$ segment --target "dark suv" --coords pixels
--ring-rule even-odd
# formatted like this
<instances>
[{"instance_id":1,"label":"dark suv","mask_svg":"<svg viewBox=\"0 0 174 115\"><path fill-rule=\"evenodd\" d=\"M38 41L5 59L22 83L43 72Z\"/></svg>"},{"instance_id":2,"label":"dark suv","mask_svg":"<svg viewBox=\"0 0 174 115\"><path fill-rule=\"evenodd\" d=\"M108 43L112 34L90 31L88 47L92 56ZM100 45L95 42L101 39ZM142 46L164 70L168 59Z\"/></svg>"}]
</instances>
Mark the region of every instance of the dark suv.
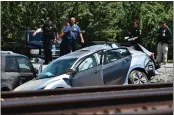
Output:
<instances>
[{"instance_id":1,"label":"dark suv","mask_svg":"<svg viewBox=\"0 0 174 115\"><path fill-rule=\"evenodd\" d=\"M44 57L44 53L42 39L42 32L38 33L34 36L33 37L33 33L37 30L27 30L23 31L18 35L17 40L18 38L20 42L24 42L21 44L24 44L22 45L26 47L22 50L20 48L20 54L22 54L26 55L30 58L39 58L43 59ZM60 42L62 41L57 42L59 43L53 44L56 46L56 50L55 55L53 52L52 55L53 53L53 58L55 58L59 57L60 47L59 49L60 45ZM23 41L20 41L21 40Z\"/></svg>"},{"instance_id":2,"label":"dark suv","mask_svg":"<svg viewBox=\"0 0 174 115\"><path fill-rule=\"evenodd\" d=\"M25 55L29 58L31 59L34 58L39 58L44 59L44 53L42 39L42 32L38 33L34 36L33 37L33 33L37 30L23 30L25 31L21 31L17 36L15 40L15 42L9 42L5 43L6 45L2 49L4 50L13 51L13 52ZM59 40L58 43L54 44L56 48L56 49L55 53L52 53L52 56L55 60L55 58L59 57L60 51L60 46L61 40Z\"/></svg>"},{"instance_id":3,"label":"dark suv","mask_svg":"<svg viewBox=\"0 0 174 115\"><path fill-rule=\"evenodd\" d=\"M14 53L10 51L1 51L1 91L10 91L17 87L18 86L36 77L37 73L37 71L33 66L28 57L25 56L20 54Z\"/></svg>"}]
</instances>

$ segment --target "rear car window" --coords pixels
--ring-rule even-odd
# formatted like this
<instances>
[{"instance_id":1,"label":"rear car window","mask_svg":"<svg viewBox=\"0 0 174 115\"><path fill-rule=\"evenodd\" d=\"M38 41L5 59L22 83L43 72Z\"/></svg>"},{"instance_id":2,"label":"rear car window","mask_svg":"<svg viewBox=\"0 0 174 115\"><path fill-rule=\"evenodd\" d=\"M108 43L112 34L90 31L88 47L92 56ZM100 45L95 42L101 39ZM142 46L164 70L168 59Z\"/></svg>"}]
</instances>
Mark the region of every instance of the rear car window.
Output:
<instances>
[{"instance_id":1,"label":"rear car window","mask_svg":"<svg viewBox=\"0 0 174 115\"><path fill-rule=\"evenodd\" d=\"M120 54L123 58L124 57L131 55L131 53L126 49L119 49Z\"/></svg>"},{"instance_id":2,"label":"rear car window","mask_svg":"<svg viewBox=\"0 0 174 115\"><path fill-rule=\"evenodd\" d=\"M18 72L17 65L16 60L15 62L15 58L10 57L6 57L5 62L5 71L8 72Z\"/></svg>"},{"instance_id":3,"label":"rear car window","mask_svg":"<svg viewBox=\"0 0 174 115\"><path fill-rule=\"evenodd\" d=\"M121 57L120 53L118 49L114 50L116 49L112 50L110 50L106 52L105 57L104 64L107 64L118 60L122 58L122 55Z\"/></svg>"},{"instance_id":4,"label":"rear car window","mask_svg":"<svg viewBox=\"0 0 174 115\"><path fill-rule=\"evenodd\" d=\"M32 70L32 66L29 60L25 58L21 57L18 57L17 60L19 64L20 73L21 72L31 72Z\"/></svg>"}]
</instances>

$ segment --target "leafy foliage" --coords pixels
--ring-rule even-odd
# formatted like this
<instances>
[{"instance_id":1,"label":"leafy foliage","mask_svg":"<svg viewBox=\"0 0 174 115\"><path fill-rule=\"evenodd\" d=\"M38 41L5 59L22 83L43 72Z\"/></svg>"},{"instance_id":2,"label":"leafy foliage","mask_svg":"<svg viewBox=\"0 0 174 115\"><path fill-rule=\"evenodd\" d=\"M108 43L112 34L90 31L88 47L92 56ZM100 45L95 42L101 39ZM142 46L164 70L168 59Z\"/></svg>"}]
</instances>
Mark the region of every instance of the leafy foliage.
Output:
<instances>
[{"instance_id":1,"label":"leafy foliage","mask_svg":"<svg viewBox=\"0 0 174 115\"><path fill-rule=\"evenodd\" d=\"M44 17L49 17L56 21L57 26L59 31L61 31L63 25L59 22L62 17L66 17L75 16L78 20L78 24L81 28L81 29L87 31L84 35L85 41L92 40L122 41L127 34L128 29L132 26L132 22L135 18L139 19L141 23L142 37L143 44L153 51L155 51L156 47L156 33L159 26L160 21L166 20L170 28L173 32L173 1L152 1L154 2L146 1L123 1L125 2L117 1L113 2L97 1L86 1L82 2L80 1L76 2L46 1L2 1L1 4L1 14L2 40L2 44L8 41L15 41L17 36L19 32L28 29L36 29L41 23L41 19L46 18ZM172 45L169 46L172 48Z\"/></svg>"}]
</instances>

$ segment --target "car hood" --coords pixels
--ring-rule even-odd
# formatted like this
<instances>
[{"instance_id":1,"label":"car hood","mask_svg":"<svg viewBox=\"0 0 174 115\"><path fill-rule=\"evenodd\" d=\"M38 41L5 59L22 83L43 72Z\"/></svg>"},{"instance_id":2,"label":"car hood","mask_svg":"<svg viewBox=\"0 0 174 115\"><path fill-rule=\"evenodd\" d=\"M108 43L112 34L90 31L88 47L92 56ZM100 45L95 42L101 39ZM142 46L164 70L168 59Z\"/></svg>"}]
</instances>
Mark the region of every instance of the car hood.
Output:
<instances>
[{"instance_id":1,"label":"car hood","mask_svg":"<svg viewBox=\"0 0 174 115\"><path fill-rule=\"evenodd\" d=\"M31 47L37 47L42 48L43 46L43 45L42 41L28 41L28 46Z\"/></svg>"},{"instance_id":2,"label":"car hood","mask_svg":"<svg viewBox=\"0 0 174 115\"><path fill-rule=\"evenodd\" d=\"M62 79L64 78L68 78L69 80L70 76L71 75L64 74L62 75L51 78L39 79L34 79L27 82L21 85L14 89L14 91L21 91L32 90L36 90L44 88L51 83Z\"/></svg>"},{"instance_id":3,"label":"car hood","mask_svg":"<svg viewBox=\"0 0 174 115\"><path fill-rule=\"evenodd\" d=\"M28 47L35 48L43 48L43 42L41 41L28 41ZM55 44L57 46L55 47L60 47L60 40L59 43Z\"/></svg>"}]
</instances>

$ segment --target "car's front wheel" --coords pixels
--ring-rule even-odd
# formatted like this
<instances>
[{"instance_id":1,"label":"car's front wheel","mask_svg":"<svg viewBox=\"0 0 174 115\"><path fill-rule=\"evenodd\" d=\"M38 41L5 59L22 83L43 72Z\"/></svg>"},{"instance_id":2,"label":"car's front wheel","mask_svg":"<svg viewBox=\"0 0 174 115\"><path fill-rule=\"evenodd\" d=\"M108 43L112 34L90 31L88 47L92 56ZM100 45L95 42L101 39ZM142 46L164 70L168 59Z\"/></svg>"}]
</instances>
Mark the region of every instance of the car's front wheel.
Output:
<instances>
[{"instance_id":1,"label":"car's front wheel","mask_svg":"<svg viewBox=\"0 0 174 115\"><path fill-rule=\"evenodd\" d=\"M147 76L143 71L137 70L133 70L129 75L129 84L145 84L149 82Z\"/></svg>"}]
</instances>

